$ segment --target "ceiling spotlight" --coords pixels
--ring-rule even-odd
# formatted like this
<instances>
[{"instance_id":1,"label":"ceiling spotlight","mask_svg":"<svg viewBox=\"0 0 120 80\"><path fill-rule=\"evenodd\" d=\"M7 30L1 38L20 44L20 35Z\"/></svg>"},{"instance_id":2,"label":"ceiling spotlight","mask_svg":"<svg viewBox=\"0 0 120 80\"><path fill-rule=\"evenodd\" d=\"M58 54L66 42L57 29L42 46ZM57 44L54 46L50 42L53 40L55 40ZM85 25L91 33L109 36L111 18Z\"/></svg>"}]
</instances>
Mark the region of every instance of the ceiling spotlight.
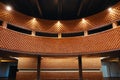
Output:
<instances>
[{"instance_id":1,"label":"ceiling spotlight","mask_svg":"<svg viewBox=\"0 0 120 80\"><path fill-rule=\"evenodd\" d=\"M112 8L108 8L108 11L112 11Z\"/></svg>"},{"instance_id":2,"label":"ceiling spotlight","mask_svg":"<svg viewBox=\"0 0 120 80\"><path fill-rule=\"evenodd\" d=\"M86 21L84 20L86 19L82 18L83 21Z\"/></svg>"},{"instance_id":3,"label":"ceiling spotlight","mask_svg":"<svg viewBox=\"0 0 120 80\"><path fill-rule=\"evenodd\" d=\"M11 11L12 9L12 7L10 6L6 6L6 10Z\"/></svg>"},{"instance_id":4,"label":"ceiling spotlight","mask_svg":"<svg viewBox=\"0 0 120 80\"><path fill-rule=\"evenodd\" d=\"M36 19L37 18L33 18L34 22Z\"/></svg>"},{"instance_id":5,"label":"ceiling spotlight","mask_svg":"<svg viewBox=\"0 0 120 80\"><path fill-rule=\"evenodd\" d=\"M60 23L60 21L57 22Z\"/></svg>"},{"instance_id":6,"label":"ceiling spotlight","mask_svg":"<svg viewBox=\"0 0 120 80\"><path fill-rule=\"evenodd\" d=\"M82 22L85 23L87 21L83 18L82 17Z\"/></svg>"},{"instance_id":7,"label":"ceiling spotlight","mask_svg":"<svg viewBox=\"0 0 120 80\"><path fill-rule=\"evenodd\" d=\"M57 23L57 24L59 27L61 23L60 22L59 20Z\"/></svg>"}]
</instances>

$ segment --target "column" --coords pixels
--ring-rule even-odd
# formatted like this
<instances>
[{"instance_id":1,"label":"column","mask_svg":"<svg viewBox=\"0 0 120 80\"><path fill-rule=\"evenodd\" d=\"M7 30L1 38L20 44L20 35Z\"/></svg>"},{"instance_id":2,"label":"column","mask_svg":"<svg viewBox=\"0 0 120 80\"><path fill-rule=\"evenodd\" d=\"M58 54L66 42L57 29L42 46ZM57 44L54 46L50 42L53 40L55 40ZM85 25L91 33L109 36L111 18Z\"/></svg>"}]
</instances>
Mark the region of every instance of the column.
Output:
<instances>
[{"instance_id":1,"label":"column","mask_svg":"<svg viewBox=\"0 0 120 80\"><path fill-rule=\"evenodd\" d=\"M80 56L78 56L78 60L79 72L79 80L83 80L82 69L82 57Z\"/></svg>"},{"instance_id":2,"label":"column","mask_svg":"<svg viewBox=\"0 0 120 80\"><path fill-rule=\"evenodd\" d=\"M88 31L86 29L84 32L84 36L88 36Z\"/></svg>"},{"instance_id":3,"label":"column","mask_svg":"<svg viewBox=\"0 0 120 80\"><path fill-rule=\"evenodd\" d=\"M32 34L30 35L35 36L35 31L32 31Z\"/></svg>"},{"instance_id":4,"label":"column","mask_svg":"<svg viewBox=\"0 0 120 80\"><path fill-rule=\"evenodd\" d=\"M112 23L113 30L115 28L117 28L117 24L118 26L117 22L116 22Z\"/></svg>"},{"instance_id":5,"label":"column","mask_svg":"<svg viewBox=\"0 0 120 80\"><path fill-rule=\"evenodd\" d=\"M58 33L58 38L62 38L62 34L60 33Z\"/></svg>"},{"instance_id":6,"label":"column","mask_svg":"<svg viewBox=\"0 0 120 80\"><path fill-rule=\"evenodd\" d=\"M5 21L4 20L2 25L4 29L5 28L6 30L7 26L7 22Z\"/></svg>"},{"instance_id":7,"label":"column","mask_svg":"<svg viewBox=\"0 0 120 80\"><path fill-rule=\"evenodd\" d=\"M41 56L38 56L37 59L37 80L40 80L40 72L41 60Z\"/></svg>"}]
</instances>

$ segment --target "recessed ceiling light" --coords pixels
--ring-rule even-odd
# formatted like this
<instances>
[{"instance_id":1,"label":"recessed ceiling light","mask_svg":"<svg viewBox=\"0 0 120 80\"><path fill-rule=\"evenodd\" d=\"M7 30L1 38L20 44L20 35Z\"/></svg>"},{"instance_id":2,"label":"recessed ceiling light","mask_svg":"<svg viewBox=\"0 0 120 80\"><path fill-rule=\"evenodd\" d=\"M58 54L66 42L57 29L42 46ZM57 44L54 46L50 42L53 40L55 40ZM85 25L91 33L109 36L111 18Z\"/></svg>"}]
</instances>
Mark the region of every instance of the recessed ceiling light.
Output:
<instances>
[{"instance_id":1,"label":"recessed ceiling light","mask_svg":"<svg viewBox=\"0 0 120 80\"><path fill-rule=\"evenodd\" d=\"M59 27L61 25L60 21L58 21L57 24Z\"/></svg>"},{"instance_id":2,"label":"recessed ceiling light","mask_svg":"<svg viewBox=\"0 0 120 80\"><path fill-rule=\"evenodd\" d=\"M85 23L87 21L83 18L82 17L82 22Z\"/></svg>"},{"instance_id":3,"label":"recessed ceiling light","mask_svg":"<svg viewBox=\"0 0 120 80\"><path fill-rule=\"evenodd\" d=\"M108 8L108 11L112 11L112 8Z\"/></svg>"},{"instance_id":4,"label":"recessed ceiling light","mask_svg":"<svg viewBox=\"0 0 120 80\"><path fill-rule=\"evenodd\" d=\"M11 11L12 9L12 7L10 6L6 6L6 10Z\"/></svg>"},{"instance_id":5,"label":"recessed ceiling light","mask_svg":"<svg viewBox=\"0 0 120 80\"><path fill-rule=\"evenodd\" d=\"M83 21L86 21L84 20L86 19L82 18Z\"/></svg>"},{"instance_id":6,"label":"recessed ceiling light","mask_svg":"<svg viewBox=\"0 0 120 80\"><path fill-rule=\"evenodd\" d=\"M35 19L37 18L33 18L33 21L37 20Z\"/></svg>"}]
</instances>

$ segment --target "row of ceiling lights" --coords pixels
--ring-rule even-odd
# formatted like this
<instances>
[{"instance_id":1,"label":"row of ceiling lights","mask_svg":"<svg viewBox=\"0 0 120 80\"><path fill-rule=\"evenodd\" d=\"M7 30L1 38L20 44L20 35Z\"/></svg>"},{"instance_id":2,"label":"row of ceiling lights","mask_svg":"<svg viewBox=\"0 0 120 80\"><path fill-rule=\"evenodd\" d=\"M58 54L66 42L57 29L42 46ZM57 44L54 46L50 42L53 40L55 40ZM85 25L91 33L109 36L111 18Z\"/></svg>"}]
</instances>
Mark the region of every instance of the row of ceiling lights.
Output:
<instances>
[{"instance_id":1,"label":"row of ceiling lights","mask_svg":"<svg viewBox=\"0 0 120 80\"><path fill-rule=\"evenodd\" d=\"M6 10L11 11L12 9L12 7L10 6L6 6ZM112 10L111 6L109 9L108 7L108 11L112 11ZM82 20L85 21L84 17ZM35 19L35 18L34 17L34 19Z\"/></svg>"},{"instance_id":2,"label":"row of ceiling lights","mask_svg":"<svg viewBox=\"0 0 120 80\"><path fill-rule=\"evenodd\" d=\"M57 21L56 26L60 27L61 26L62 26L61 22L59 21ZM12 9L12 7L10 6L6 6L6 10L11 11ZM113 12L113 9L111 7L107 9L109 12ZM82 18L82 23L86 23L87 22L85 18ZM33 18L33 21L37 20L35 19L37 18Z\"/></svg>"}]
</instances>

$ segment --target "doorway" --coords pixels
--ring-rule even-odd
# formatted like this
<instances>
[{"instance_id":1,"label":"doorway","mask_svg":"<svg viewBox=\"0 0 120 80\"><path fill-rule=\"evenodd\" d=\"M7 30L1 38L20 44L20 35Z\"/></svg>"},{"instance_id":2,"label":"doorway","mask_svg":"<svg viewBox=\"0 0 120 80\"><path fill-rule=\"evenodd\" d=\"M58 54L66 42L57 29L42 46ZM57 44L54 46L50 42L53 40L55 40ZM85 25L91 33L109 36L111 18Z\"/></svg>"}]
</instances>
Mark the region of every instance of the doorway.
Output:
<instances>
[{"instance_id":1,"label":"doorway","mask_svg":"<svg viewBox=\"0 0 120 80\"><path fill-rule=\"evenodd\" d=\"M17 70L18 60L17 59L9 58L0 58L0 80L15 80L16 78L16 74Z\"/></svg>"}]
</instances>

